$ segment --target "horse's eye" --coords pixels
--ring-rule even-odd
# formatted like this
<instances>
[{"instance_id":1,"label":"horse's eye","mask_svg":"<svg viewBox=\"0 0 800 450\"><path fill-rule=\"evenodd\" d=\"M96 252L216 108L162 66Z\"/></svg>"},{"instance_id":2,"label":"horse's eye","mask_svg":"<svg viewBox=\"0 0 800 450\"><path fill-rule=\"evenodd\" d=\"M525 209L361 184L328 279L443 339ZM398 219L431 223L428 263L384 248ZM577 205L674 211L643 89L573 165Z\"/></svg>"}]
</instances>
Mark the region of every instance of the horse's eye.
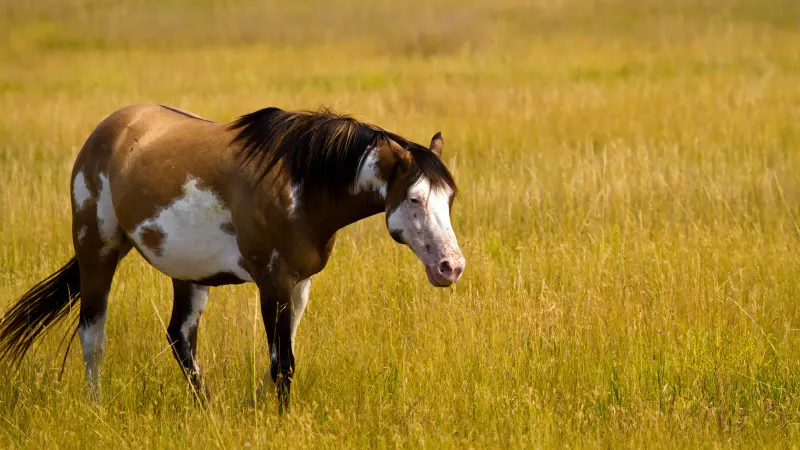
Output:
<instances>
[{"instance_id":1,"label":"horse's eye","mask_svg":"<svg viewBox=\"0 0 800 450\"><path fill-rule=\"evenodd\" d=\"M421 204L422 202L420 198L418 197L410 197L410 202L416 204Z\"/></svg>"}]
</instances>

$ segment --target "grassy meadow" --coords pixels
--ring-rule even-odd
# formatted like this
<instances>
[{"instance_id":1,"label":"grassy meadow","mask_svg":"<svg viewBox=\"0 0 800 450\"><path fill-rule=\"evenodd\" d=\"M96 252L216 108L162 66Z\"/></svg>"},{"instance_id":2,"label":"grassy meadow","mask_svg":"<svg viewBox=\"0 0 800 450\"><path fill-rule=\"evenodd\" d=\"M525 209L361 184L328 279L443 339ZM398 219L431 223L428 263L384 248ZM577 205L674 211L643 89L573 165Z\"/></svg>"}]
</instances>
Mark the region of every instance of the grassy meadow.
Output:
<instances>
[{"instance_id":1,"label":"grassy meadow","mask_svg":"<svg viewBox=\"0 0 800 450\"><path fill-rule=\"evenodd\" d=\"M180 107L221 122L269 105L298 110L326 105L425 143L440 129L446 142L444 156L462 190L453 210L454 226L468 263L464 277L453 289L432 289L417 258L390 240L381 215L342 230L329 267L314 278L310 305L299 328L292 414L280 419L272 395L251 409L246 400L270 364L254 286L214 288L199 333L199 351L212 399L206 409L193 401L163 336L172 301L170 281L132 252L118 270L111 294L102 404L87 400L78 341L69 349L64 376L59 382L67 326L50 334L16 373L0 372L0 447L64 448L551 447L747 447L800 446L800 4L792 0L540 0L361 2L353 0L282 2L223 0L42 0L0 3L0 309L6 310L22 293L71 258L69 176L73 160L88 134L105 115L129 103L154 102Z\"/></svg>"}]
</instances>

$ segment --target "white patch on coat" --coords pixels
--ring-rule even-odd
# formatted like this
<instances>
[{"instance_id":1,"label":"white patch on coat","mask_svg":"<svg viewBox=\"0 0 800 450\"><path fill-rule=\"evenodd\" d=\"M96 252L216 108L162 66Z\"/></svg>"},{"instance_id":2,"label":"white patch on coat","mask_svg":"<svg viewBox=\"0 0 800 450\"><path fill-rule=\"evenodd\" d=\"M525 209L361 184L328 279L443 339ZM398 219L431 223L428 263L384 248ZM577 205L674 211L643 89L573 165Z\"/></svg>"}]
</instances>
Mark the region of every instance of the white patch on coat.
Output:
<instances>
[{"instance_id":1,"label":"white patch on coat","mask_svg":"<svg viewBox=\"0 0 800 450\"><path fill-rule=\"evenodd\" d=\"M85 376L90 395L94 400L99 400L99 369L102 362L106 342L105 325L106 327L107 312L98 317L93 322L80 327L79 331L82 347L82 353L85 369Z\"/></svg>"},{"instance_id":2,"label":"white patch on coat","mask_svg":"<svg viewBox=\"0 0 800 450\"><path fill-rule=\"evenodd\" d=\"M245 281L252 281L251 275L239 265L241 255L236 241L236 237L223 231L222 226L231 222L231 214L212 189L202 189L197 180L189 177L183 186L183 195L159 211L157 215L140 223L130 235L140 250L157 269L171 277L184 280L200 280L221 273L231 273ZM147 228L155 228L163 233L159 254L144 244L143 235Z\"/></svg>"},{"instance_id":3,"label":"white patch on coat","mask_svg":"<svg viewBox=\"0 0 800 450\"><path fill-rule=\"evenodd\" d=\"M293 289L291 298L292 304L292 312L291 337L292 349L294 349L295 339L298 326L308 302L311 286L311 277L310 277L298 282Z\"/></svg>"},{"instance_id":4,"label":"white patch on coat","mask_svg":"<svg viewBox=\"0 0 800 450\"><path fill-rule=\"evenodd\" d=\"M209 287L192 284L191 289L190 306L191 310L185 320L181 325L180 331L184 339L188 341L191 330L197 328L201 316L206 307L208 299ZM199 371L198 367L194 368Z\"/></svg>"},{"instance_id":5,"label":"white patch on coat","mask_svg":"<svg viewBox=\"0 0 800 450\"><path fill-rule=\"evenodd\" d=\"M293 218L295 216L297 209L299 205L302 188L302 184L296 183L298 184L293 184L291 189L289 193L290 204L288 210L289 215Z\"/></svg>"},{"instance_id":6,"label":"white patch on coat","mask_svg":"<svg viewBox=\"0 0 800 450\"><path fill-rule=\"evenodd\" d=\"M79 172L75 177L73 181L73 186L72 193L76 211L82 210L86 205L88 201L92 199L92 196L88 188L83 172Z\"/></svg>"},{"instance_id":7,"label":"white patch on coat","mask_svg":"<svg viewBox=\"0 0 800 450\"><path fill-rule=\"evenodd\" d=\"M431 189L430 182L422 176L409 190L406 199L392 211L387 219L387 226L391 232L401 231L404 242L409 245L417 256L426 266L437 263L442 259L448 257L462 257L450 220L450 207L449 203L452 192L448 189ZM410 198L421 199L420 203L411 203Z\"/></svg>"},{"instance_id":8,"label":"white patch on coat","mask_svg":"<svg viewBox=\"0 0 800 450\"><path fill-rule=\"evenodd\" d=\"M77 235L77 239L79 244L81 244L87 233L87 225L86 227L85 225L81 227Z\"/></svg>"},{"instance_id":9,"label":"white patch on coat","mask_svg":"<svg viewBox=\"0 0 800 450\"><path fill-rule=\"evenodd\" d=\"M114 210L111 195L111 190L108 178L105 174L99 174L100 184L99 195L97 203L97 217L99 234L104 247L100 253L106 255L110 250L115 249L119 246L120 236L120 232L119 225Z\"/></svg>"},{"instance_id":10,"label":"white patch on coat","mask_svg":"<svg viewBox=\"0 0 800 450\"><path fill-rule=\"evenodd\" d=\"M276 342L272 344L270 353L271 365L277 365L278 363L278 355ZM265 376L265 378L270 375L269 370Z\"/></svg>"},{"instance_id":11,"label":"white patch on coat","mask_svg":"<svg viewBox=\"0 0 800 450\"><path fill-rule=\"evenodd\" d=\"M273 249L271 253L270 260L269 260L267 268L269 273L271 273L273 269L274 265L278 258L279 254L277 250Z\"/></svg>"},{"instance_id":12,"label":"white patch on coat","mask_svg":"<svg viewBox=\"0 0 800 450\"><path fill-rule=\"evenodd\" d=\"M355 195L362 192L379 192L382 198L386 199L387 185L386 181L381 178L379 167L379 159L377 147L373 147L367 150L363 163L353 186L352 191Z\"/></svg>"}]
</instances>

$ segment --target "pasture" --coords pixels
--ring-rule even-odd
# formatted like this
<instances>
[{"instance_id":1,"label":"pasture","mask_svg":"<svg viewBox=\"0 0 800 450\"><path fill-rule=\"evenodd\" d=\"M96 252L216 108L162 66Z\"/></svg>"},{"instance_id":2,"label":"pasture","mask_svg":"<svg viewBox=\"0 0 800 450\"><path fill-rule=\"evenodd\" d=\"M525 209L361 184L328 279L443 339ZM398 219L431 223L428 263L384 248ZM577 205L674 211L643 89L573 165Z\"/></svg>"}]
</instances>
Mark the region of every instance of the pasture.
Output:
<instances>
[{"instance_id":1,"label":"pasture","mask_svg":"<svg viewBox=\"0 0 800 450\"><path fill-rule=\"evenodd\" d=\"M195 403L170 352L164 333L172 303L170 281L132 252L122 264L111 291L102 403L93 405L86 396L79 343L70 346L63 378L58 378L70 328L55 329L16 372L0 372L0 447L66 448L345 447L553 447L796 446L800 440L800 63L800 4L791 0L539 0L364 2L352 0L285 2L266 6L251 0L156 1L42 0L0 3L0 310L5 311L21 294L71 258L69 176L74 158L89 133L105 115L129 103L152 102L183 108L213 120L225 121L266 106L307 110L326 105L425 144L436 131L444 133L444 158L461 188L451 218L468 265L460 282L450 289L432 289L412 252L392 242L381 215L342 230L328 268L315 277L310 302L298 331L292 413L281 419L272 394L251 409L246 402L270 362L254 285L213 288L199 336L199 353L212 399L204 409Z\"/></svg>"}]
</instances>

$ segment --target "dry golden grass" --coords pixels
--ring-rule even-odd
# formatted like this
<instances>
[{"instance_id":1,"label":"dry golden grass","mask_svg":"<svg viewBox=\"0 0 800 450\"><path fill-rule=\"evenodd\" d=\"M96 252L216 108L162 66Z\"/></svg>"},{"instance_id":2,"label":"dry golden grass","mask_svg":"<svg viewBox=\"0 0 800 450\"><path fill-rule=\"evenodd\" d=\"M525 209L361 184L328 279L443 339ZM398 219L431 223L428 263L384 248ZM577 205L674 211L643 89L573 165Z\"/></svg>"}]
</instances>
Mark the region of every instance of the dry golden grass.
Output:
<instances>
[{"instance_id":1,"label":"dry golden grass","mask_svg":"<svg viewBox=\"0 0 800 450\"><path fill-rule=\"evenodd\" d=\"M343 231L329 267L314 280L311 304L298 333L298 364L292 414L281 421L271 398L254 410L245 404L255 380L268 368L268 358L253 287L215 288L200 331L200 354L213 397L207 409L195 405L169 352L162 327L172 304L168 280L133 254L121 265L112 292L102 405L87 401L78 346L71 348L64 378L58 383L60 334L49 337L16 374L0 374L0 447L282 447L719 446L797 445L800 434L800 284L800 152L800 6L792 0L626 0L357 2L353 0L298 2L291 6L264 6L252 1L42 0L0 3L0 305L2 309L71 256L68 178L74 156L100 118L128 103L156 102L184 108L220 121L269 105L295 109L329 105L424 143L438 129L445 135L445 157L462 189L452 219L468 262L464 278L454 289L434 290L410 251L392 243L379 216Z\"/></svg>"}]
</instances>

